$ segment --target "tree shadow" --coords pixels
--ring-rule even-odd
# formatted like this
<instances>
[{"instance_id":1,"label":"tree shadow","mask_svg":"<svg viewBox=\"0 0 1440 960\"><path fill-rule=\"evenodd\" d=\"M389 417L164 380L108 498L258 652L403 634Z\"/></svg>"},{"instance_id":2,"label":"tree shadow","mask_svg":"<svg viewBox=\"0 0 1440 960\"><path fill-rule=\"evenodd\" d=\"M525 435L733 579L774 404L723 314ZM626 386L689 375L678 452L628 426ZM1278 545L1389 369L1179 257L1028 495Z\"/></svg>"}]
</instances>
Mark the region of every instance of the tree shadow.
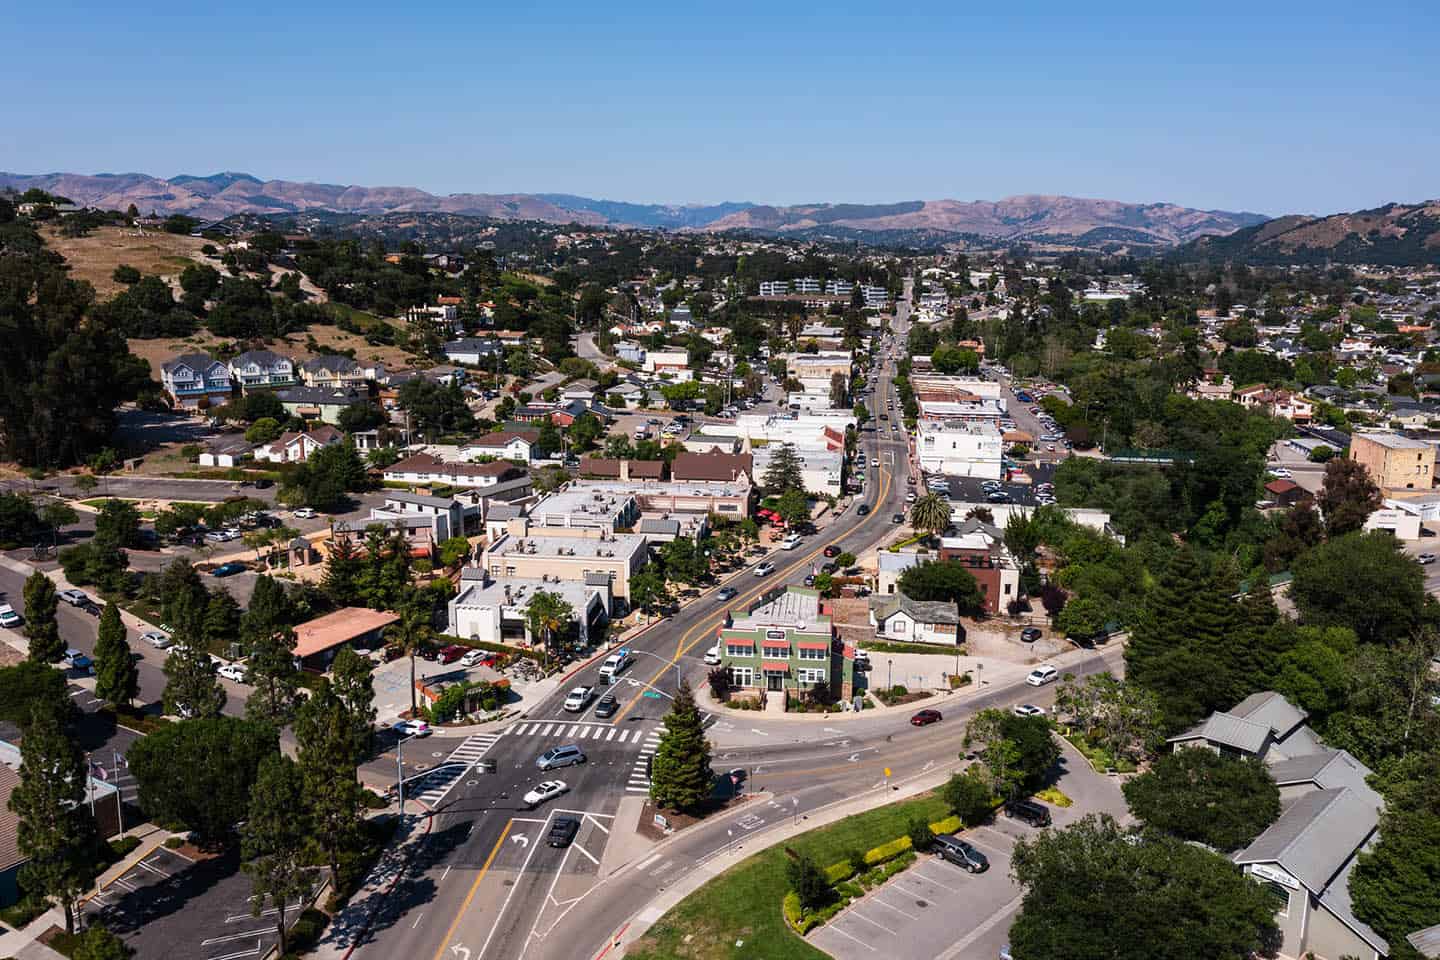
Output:
<instances>
[{"instance_id":1,"label":"tree shadow","mask_svg":"<svg viewBox=\"0 0 1440 960\"><path fill-rule=\"evenodd\" d=\"M320 943L333 946L356 947L373 941L378 933L391 927L409 911L425 905L434 899L438 886L426 873L461 847L470 835L470 823L458 822L443 831L427 833L410 844L393 844L386 849L370 876L381 878L378 884L355 895L341 912L333 918ZM417 823L414 829L424 829Z\"/></svg>"}]
</instances>

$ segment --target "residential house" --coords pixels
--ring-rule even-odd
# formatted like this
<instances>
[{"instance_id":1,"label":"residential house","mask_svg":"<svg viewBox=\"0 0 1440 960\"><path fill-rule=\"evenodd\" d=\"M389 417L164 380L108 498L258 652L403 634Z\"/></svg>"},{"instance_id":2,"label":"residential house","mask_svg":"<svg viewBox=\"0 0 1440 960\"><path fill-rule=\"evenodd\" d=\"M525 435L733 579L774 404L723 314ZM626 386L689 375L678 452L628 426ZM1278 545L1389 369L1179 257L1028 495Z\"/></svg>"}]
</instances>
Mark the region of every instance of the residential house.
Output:
<instances>
[{"instance_id":1,"label":"residential house","mask_svg":"<svg viewBox=\"0 0 1440 960\"><path fill-rule=\"evenodd\" d=\"M951 602L917 601L900 592L890 596L873 597L870 614L877 638L889 641L957 645L962 641L964 634L956 606Z\"/></svg>"},{"instance_id":2,"label":"residential house","mask_svg":"<svg viewBox=\"0 0 1440 960\"><path fill-rule=\"evenodd\" d=\"M579 379L565 386L561 390L560 397L562 401L578 400L587 403L597 400L598 385L595 380L584 379Z\"/></svg>"},{"instance_id":3,"label":"residential house","mask_svg":"<svg viewBox=\"0 0 1440 960\"><path fill-rule=\"evenodd\" d=\"M1279 507L1291 507L1311 497L1310 493L1291 480L1283 478L1278 478L1265 484L1266 498Z\"/></svg>"},{"instance_id":4,"label":"residential house","mask_svg":"<svg viewBox=\"0 0 1440 960\"><path fill-rule=\"evenodd\" d=\"M261 461L279 463L292 462L304 462L313 453L322 448L343 443L346 436L337 428L327 424L305 431L284 433L280 438L268 444L263 444L254 448L254 458Z\"/></svg>"},{"instance_id":5,"label":"residential house","mask_svg":"<svg viewBox=\"0 0 1440 960\"><path fill-rule=\"evenodd\" d=\"M620 341L615 344L615 353L617 360L628 362L643 366L646 359L646 348L633 341Z\"/></svg>"},{"instance_id":6,"label":"residential house","mask_svg":"<svg viewBox=\"0 0 1440 960\"><path fill-rule=\"evenodd\" d=\"M689 367L688 352L682 351L652 351L647 353L642 364L642 370L661 378L677 381L687 381L693 378L693 372Z\"/></svg>"},{"instance_id":7,"label":"residential house","mask_svg":"<svg viewBox=\"0 0 1440 960\"><path fill-rule=\"evenodd\" d=\"M529 488L529 476L527 471L506 461L479 463L447 462L430 453L418 453L383 469L382 476L385 481L415 484L446 484L451 486L471 488L484 488L506 483L524 481L524 487Z\"/></svg>"},{"instance_id":8,"label":"residential house","mask_svg":"<svg viewBox=\"0 0 1440 960\"><path fill-rule=\"evenodd\" d=\"M161 378L163 387L176 407L185 410L206 409L228 403L232 394L232 382L230 372L226 366L205 353L195 352L175 357L161 365Z\"/></svg>"},{"instance_id":9,"label":"residential house","mask_svg":"<svg viewBox=\"0 0 1440 960\"><path fill-rule=\"evenodd\" d=\"M728 617L716 641L722 667L728 672L732 688L742 692L776 692L787 696L802 693L822 684L846 700L853 695L853 650L836 641L831 617L824 613L819 593L812 589L782 586L764 594L755 605L739 616Z\"/></svg>"},{"instance_id":10,"label":"residential house","mask_svg":"<svg viewBox=\"0 0 1440 960\"><path fill-rule=\"evenodd\" d=\"M291 358L266 350L252 350L240 354L229 361L228 368L232 382L239 385L244 393L254 389L274 389L290 387L298 383L295 363Z\"/></svg>"},{"instance_id":11,"label":"residential house","mask_svg":"<svg viewBox=\"0 0 1440 960\"><path fill-rule=\"evenodd\" d=\"M943 561L956 561L965 566L980 587L986 612L996 615L1006 612L1010 602L1020 598L1020 567L1005 545L1003 529L974 517L967 517L941 537L939 557Z\"/></svg>"},{"instance_id":12,"label":"residential house","mask_svg":"<svg viewBox=\"0 0 1440 960\"><path fill-rule=\"evenodd\" d=\"M339 413L349 406L369 402L368 392L346 387L326 387L297 386L278 391L276 395L287 413L305 420L317 420L329 424L338 424Z\"/></svg>"},{"instance_id":13,"label":"residential house","mask_svg":"<svg viewBox=\"0 0 1440 960\"><path fill-rule=\"evenodd\" d=\"M573 626L576 641L582 648L589 645L591 635L606 622L612 605L611 584L608 574L594 572L578 581L513 577L494 577L482 566L463 568L458 592L448 603L447 634L480 642L531 646L543 639L533 636L529 621L529 605L537 593L544 592L557 595L569 604L576 614Z\"/></svg>"},{"instance_id":14,"label":"residential house","mask_svg":"<svg viewBox=\"0 0 1440 960\"><path fill-rule=\"evenodd\" d=\"M434 304L436 305L412 306L406 310L405 317L407 323L433 326L443 333L458 333L463 329L456 306L452 304Z\"/></svg>"},{"instance_id":15,"label":"residential house","mask_svg":"<svg viewBox=\"0 0 1440 960\"><path fill-rule=\"evenodd\" d=\"M8 766L0 765L0 908L12 906L20 899L18 880L19 871L29 858L20 853L18 842L19 817L9 807L10 797L20 782L19 774Z\"/></svg>"},{"instance_id":16,"label":"residential house","mask_svg":"<svg viewBox=\"0 0 1440 960\"><path fill-rule=\"evenodd\" d=\"M534 459L536 445L539 439L539 432L534 430L522 430L518 431L499 431L483 435L462 446L459 451L460 457L465 460L473 460L481 457L485 457L529 463Z\"/></svg>"},{"instance_id":17,"label":"residential house","mask_svg":"<svg viewBox=\"0 0 1440 960\"><path fill-rule=\"evenodd\" d=\"M493 364L497 359L503 357L504 347L497 339L469 337L446 342L443 348L446 357L451 363L478 366Z\"/></svg>"},{"instance_id":18,"label":"residential house","mask_svg":"<svg viewBox=\"0 0 1440 960\"><path fill-rule=\"evenodd\" d=\"M232 435L211 440L197 458L200 466L230 468L235 467L253 456L253 445L241 435Z\"/></svg>"},{"instance_id":19,"label":"residential house","mask_svg":"<svg viewBox=\"0 0 1440 960\"><path fill-rule=\"evenodd\" d=\"M377 364L366 365L343 355L325 355L300 363L299 374L304 384L311 387L364 389L368 380L378 380L384 376L384 366Z\"/></svg>"},{"instance_id":20,"label":"residential house","mask_svg":"<svg viewBox=\"0 0 1440 960\"><path fill-rule=\"evenodd\" d=\"M345 607L294 627L295 643L291 652L304 671L323 672L327 670L341 647L348 645L358 650L373 649L383 645L384 629L400 619L396 613L356 607Z\"/></svg>"}]
</instances>

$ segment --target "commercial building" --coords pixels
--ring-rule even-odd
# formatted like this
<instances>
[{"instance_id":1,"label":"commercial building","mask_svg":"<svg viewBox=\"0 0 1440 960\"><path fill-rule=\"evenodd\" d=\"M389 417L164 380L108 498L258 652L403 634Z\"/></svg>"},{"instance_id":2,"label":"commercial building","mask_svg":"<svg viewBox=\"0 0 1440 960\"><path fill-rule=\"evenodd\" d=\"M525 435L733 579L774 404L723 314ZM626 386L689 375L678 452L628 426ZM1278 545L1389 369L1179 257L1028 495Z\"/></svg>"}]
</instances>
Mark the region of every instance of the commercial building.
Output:
<instances>
[{"instance_id":1,"label":"commercial building","mask_svg":"<svg viewBox=\"0 0 1440 960\"><path fill-rule=\"evenodd\" d=\"M533 529L524 518L508 521L505 530L483 551L481 564L493 579L529 578L547 582L591 582L586 578L593 574L603 575L610 583L613 597L629 602L631 577L649 561L649 545L646 536L631 534L609 534L601 530L569 530L563 535L554 535L557 530Z\"/></svg>"},{"instance_id":2,"label":"commercial building","mask_svg":"<svg viewBox=\"0 0 1440 960\"><path fill-rule=\"evenodd\" d=\"M1364 466L1372 479L1384 492L1403 490L1429 490L1433 485L1435 461L1435 447L1426 442L1391 433L1356 433L1352 435L1349 456Z\"/></svg>"},{"instance_id":3,"label":"commercial building","mask_svg":"<svg viewBox=\"0 0 1440 960\"><path fill-rule=\"evenodd\" d=\"M569 604L576 615L571 628L580 647L588 646L593 632L607 621L611 605L610 582L608 575L594 573L580 581L569 581L515 577L496 580L484 567L466 567L462 571L458 594L448 603L447 634L480 642L530 645L542 639L533 636L529 622L529 606L537 593L544 592L556 595Z\"/></svg>"},{"instance_id":4,"label":"commercial building","mask_svg":"<svg viewBox=\"0 0 1440 960\"><path fill-rule=\"evenodd\" d=\"M841 496L843 492L844 462L845 456L842 443L838 449L818 449L811 447L794 446L794 451L800 464L801 480L804 491L813 496ZM756 476L763 478L775 453L783 444L772 444L753 448Z\"/></svg>"},{"instance_id":5,"label":"commercial building","mask_svg":"<svg viewBox=\"0 0 1440 960\"><path fill-rule=\"evenodd\" d=\"M828 396L833 376L837 374L843 377L848 389L853 362L851 351L820 351L815 353L788 353L779 355L786 363L787 376L798 380L808 393L822 393Z\"/></svg>"},{"instance_id":6,"label":"commercial building","mask_svg":"<svg viewBox=\"0 0 1440 960\"><path fill-rule=\"evenodd\" d=\"M302 669L319 672L327 670L341 647L347 645L360 649L373 649L383 644L384 629L399 620L399 616L391 612L355 607L346 607L294 627L295 643L291 652Z\"/></svg>"},{"instance_id":7,"label":"commercial building","mask_svg":"<svg viewBox=\"0 0 1440 960\"><path fill-rule=\"evenodd\" d=\"M719 630L718 641L721 664L728 672L732 687L742 691L803 692L820 684L827 684L832 692L847 700L852 694L854 652L836 641L830 616L824 613L818 591L796 587L781 587L762 596L759 603L740 616L732 618Z\"/></svg>"},{"instance_id":8,"label":"commercial building","mask_svg":"<svg viewBox=\"0 0 1440 960\"><path fill-rule=\"evenodd\" d=\"M957 420L921 420L917 425L917 454L921 468L924 472L999 480L1003 472L1003 434L993 422Z\"/></svg>"}]
</instances>

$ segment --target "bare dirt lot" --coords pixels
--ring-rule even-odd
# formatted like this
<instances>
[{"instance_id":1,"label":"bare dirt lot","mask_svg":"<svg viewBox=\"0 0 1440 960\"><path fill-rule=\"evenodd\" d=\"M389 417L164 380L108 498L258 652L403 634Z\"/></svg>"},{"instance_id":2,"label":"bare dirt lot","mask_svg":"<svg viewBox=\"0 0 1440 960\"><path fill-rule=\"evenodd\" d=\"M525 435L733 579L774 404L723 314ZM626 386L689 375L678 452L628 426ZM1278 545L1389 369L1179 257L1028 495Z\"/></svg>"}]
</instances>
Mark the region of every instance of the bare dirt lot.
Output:
<instances>
[{"instance_id":1,"label":"bare dirt lot","mask_svg":"<svg viewBox=\"0 0 1440 960\"><path fill-rule=\"evenodd\" d=\"M124 287L111 279L115 267L123 263L133 266L144 274L156 274L166 278L175 277L189 264L205 261L200 249L207 241L200 238L149 230L142 235L134 228L106 226L94 229L87 237L62 237L55 228L46 228L43 233L46 245L66 258L74 278L86 280L94 286L99 300L108 299Z\"/></svg>"}]
</instances>

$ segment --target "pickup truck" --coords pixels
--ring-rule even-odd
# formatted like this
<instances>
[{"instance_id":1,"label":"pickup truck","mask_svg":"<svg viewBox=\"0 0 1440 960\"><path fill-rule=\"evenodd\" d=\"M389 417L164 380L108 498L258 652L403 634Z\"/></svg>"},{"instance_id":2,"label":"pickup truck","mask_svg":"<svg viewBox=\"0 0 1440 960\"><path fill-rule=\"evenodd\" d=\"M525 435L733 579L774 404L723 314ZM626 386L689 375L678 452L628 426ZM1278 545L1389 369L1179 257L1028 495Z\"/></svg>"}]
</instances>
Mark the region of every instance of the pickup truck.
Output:
<instances>
[{"instance_id":1,"label":"pickup truck","mask_svg":"<svg viewBox=\"0 0 1440 960\"><path fill-rule=\"evenodd\" d=\"M611 683L626 669L634 662L634 658L629 648L620 648L603 662L599 670L599 676L602 682Z\"/></svg>"}]
</instances>

